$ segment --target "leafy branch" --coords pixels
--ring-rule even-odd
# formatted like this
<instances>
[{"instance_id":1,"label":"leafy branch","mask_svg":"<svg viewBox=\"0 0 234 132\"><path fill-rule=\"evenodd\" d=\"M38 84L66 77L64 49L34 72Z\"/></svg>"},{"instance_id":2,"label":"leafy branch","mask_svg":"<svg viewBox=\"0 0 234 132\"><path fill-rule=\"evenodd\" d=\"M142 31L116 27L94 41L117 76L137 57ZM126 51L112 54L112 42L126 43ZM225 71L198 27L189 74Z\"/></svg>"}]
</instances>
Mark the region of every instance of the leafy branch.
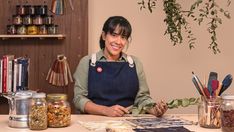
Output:
<instances>
[{"instance_id":1,"label":"leafy branch","mask_svg":"<svg viewBox=\"0 0 234 132\"><path fill-rule=\"evenodd\" d=\"M196 38L194 38L192 33L191 28L185 18L183 12L185 11L181 11L181 5L178 3L176 3L176 0L164 0L163 5L164 7L164 11L166 15L166 17L164 20L167 26L167 28L164 35L167 34L170 36L171 41L172 41L174 46L178 44L178 43L182 43L183 39L182 34L182 29L183 27L188 34L187 38L189 39L189 47L190 49L194 48L194 46Z\"/></svg>"},{"instance_id":2,"label":"leafy branch","mask_svg":"<svg viewBox=\"0 0 234 132\"><path fill-rule=\"evenodd\" d=\"M230 19L230 14L229 12L224 10L224 9L219 7L215 0L209 0L205 2L202 1L204 0L198 0L193 4L192 5L190 9L190 13L188 14L188 18L189 17L195 18L193 19L198 22L198 23L200 26L204 19L208 19L209 23L207 24L209 25L207 30L211 35L211 42L208 48L212 49L212 50L214 54L219 53L220 53L220 50L218 46L216 32L219 25L222 24L222 19L220 15L221 14L227 18ZM227 1L227 5L228 7L231 3L231 1L229 0ZM199 11L198 16L195 15L194 11Z\"/></svg>"},{"instance_id":3,"label":"leafy branch","mask_svg":"<svg viewBox=\"0 0 234 132\"><path fill-rule=\"evenodd\" d=\"M227 18L230 19L230 13L217 5L216 1L218 0L196 0L191 6L189 11L182 11L181 5L174 0L163 0L163 5L164 9L163 9L166 15L166 17L164 20L167 26L166 30L164 35L169 35L172 42L174 46L178 44L183 42L182 28L183 29L184 29L187 34L188 43L190 49L195 48L195 41L196 39L193 34L190 26L186 19L189 17L193 18L194 21L198 22L199 26L205 20L209 21L207 29L211 36L211 43L210 43L208 48L212 50L214 54L219 53L220 53L220 48L219 50L217 39L216 32L219 25L222 24L222 17L219 15L222 14ZM140 0L142 1L137 4L141 5L140 9L148 9L151 14L156 5L156 0ZM227 0L227 7L231 4L231 0ZM149 2L144 2L147 1Z\"/></svg>"}]
</instances>

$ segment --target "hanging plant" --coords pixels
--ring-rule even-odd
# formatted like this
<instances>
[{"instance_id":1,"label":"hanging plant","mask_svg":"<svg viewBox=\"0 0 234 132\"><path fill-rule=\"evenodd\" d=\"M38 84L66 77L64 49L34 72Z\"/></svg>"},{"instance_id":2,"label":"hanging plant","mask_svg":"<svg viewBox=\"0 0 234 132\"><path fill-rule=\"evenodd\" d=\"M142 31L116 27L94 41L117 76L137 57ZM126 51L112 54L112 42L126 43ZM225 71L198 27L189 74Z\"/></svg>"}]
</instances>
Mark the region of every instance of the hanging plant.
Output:
<instances>
[{"instance_id":1,"label":"hanging plant","mask_svg":"<svg viewBox=\"0 0 234 132\"><path fill-rule=\"evenodd\" d=\"M176 3L176 0L164 0L163 5L164 7L164 11L166 15L166 17L164 20L167 26L167 28L165 32L166 35L167 33L170 37L171 41L172 41L174 46L178 44L178 43L182 43L183 41L182 31L184 27L186 33L188 34L187 38L189 39L188 44L189 42L189 47L190 49L194 48L194 46L196 38L194 38L190 27L188 22L186 21L184 13L186 12L182 11L181 10L181 5L178 3Z\"/></svg>"},{"instance_id":2,"label":"hanging plant","mask_svg":"<svg viewBox=\"0 0 234 132\"><path fill-rule=\"evenodd\" d=\"M206 18L208 22L209 21L207 29L211 36L211 43L210 43L208 48L212 49L212 50L214 54L219 53L220 53L220 49L218 47L216 32L219 25L222 24L222 17L219 15L221 14L227 18L230 19L230 13L217 5L216 1L218 0L198 0L194 2L191 6L189 11L183 11L180 4L174 0L163 0L163 9L166 15L166 17L164 20L167 26L165 33L165 35L169 35L172 42L174 46L183 42L183 38L182 31L183 30L187 33L187 37L190 50L191 49L195 47L195 41L196 39L187 20L186 19L190 17L191 18L200 25ZM140 5L140 9L148 9L152 14L154 8L156 7L156 1L158 0L140 0L142 1L137 3ZM231 0L227 0L227 6L231 5Z\"/></svg>"},{"instance_id":3,"label":"hanging plant","mask_svg":"<svg viewBox=\"0 0 234 132\"><path fill-rule=\"evenodd\" d=\"M205 2L202 0L198 0L193 4L191 5L190 12L187 17L191 17L195 20L193 21L197 21L199 25L203 22L204 19L206 19L209 21L207 29L211 36L211 42L209 46L210 50L211 48L214 54L219 53L220 53L220 50L218 46L216 32L219 25L222 24L222 17L219 15L222 15L229 19L231 18L229 12L220 7L219 6L216 2L216 0L208 0ZM227 0L227 6L229 6L231 2L230 0ZM195 12L196 10L198 13L197 15Z\"/></svg>"}]
</instances>

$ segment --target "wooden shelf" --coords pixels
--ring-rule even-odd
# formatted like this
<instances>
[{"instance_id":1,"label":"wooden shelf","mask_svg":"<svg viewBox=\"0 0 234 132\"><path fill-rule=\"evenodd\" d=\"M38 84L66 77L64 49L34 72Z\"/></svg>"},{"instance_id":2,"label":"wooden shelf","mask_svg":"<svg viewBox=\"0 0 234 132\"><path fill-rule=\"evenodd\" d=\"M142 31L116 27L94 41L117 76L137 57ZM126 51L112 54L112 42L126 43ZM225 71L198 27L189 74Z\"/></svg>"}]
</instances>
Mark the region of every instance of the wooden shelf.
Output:
<instances>
[{"instance_id":1,"label":"wooden shelf","mask_svg":"<svg viewBox=\"0 0 234 132\"><path fill-rule=\"evenodd\" d=\"M0 37L2 40L11 39L18 38L22 39L33 38L45 39L46 38L51 38L64 39L65 37L65 35L61 34L57 34L55 35L0 35Z\"/></svg>"}]
</instances>

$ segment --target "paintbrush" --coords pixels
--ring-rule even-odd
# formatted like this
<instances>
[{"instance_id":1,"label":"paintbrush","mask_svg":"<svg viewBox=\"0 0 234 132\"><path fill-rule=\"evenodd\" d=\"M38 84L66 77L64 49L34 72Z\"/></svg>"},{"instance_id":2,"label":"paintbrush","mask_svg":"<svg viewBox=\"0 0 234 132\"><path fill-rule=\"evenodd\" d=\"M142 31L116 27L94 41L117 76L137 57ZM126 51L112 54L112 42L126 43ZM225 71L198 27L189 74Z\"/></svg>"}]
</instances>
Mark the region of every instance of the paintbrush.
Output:
<instances>
[{"instance_id":1,"label":"paintbrush","mask_svg":"<svg viewBox=\"0 0 234 132\"><path fill-rule=\"evenodd\" d=\"M194 73L192 70L193 77L195 78L195 79L201 92L204 97L206 97L206 93L205 95L203 88L204 89L203 85L199 79Z\"/></svg>"}]
</instances>

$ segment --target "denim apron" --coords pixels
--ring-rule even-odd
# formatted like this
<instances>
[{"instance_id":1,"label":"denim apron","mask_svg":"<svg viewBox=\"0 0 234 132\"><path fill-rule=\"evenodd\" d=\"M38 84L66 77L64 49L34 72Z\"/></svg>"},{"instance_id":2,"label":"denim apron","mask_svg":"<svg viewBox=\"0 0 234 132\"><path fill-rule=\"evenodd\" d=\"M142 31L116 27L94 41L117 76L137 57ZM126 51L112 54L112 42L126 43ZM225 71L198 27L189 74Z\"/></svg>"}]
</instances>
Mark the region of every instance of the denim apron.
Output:
<instances>
[{"instance_id":1,"label":"denim apron","mask_svg":"<svg viewBox=\"0 0 234 132\"><path fill-rule=\"evenodd\" d=\"M139 83L135 65L132 58L128 55L127 58L128 62L106 62L96 61L96 54L93 54L91 59L90 61L88 77L88 98L94 102L94 103L107 106L120 105L124 107L127 107L134 104L134 101L137 93L139 89Z\"/></svg>"}]
</instances>

